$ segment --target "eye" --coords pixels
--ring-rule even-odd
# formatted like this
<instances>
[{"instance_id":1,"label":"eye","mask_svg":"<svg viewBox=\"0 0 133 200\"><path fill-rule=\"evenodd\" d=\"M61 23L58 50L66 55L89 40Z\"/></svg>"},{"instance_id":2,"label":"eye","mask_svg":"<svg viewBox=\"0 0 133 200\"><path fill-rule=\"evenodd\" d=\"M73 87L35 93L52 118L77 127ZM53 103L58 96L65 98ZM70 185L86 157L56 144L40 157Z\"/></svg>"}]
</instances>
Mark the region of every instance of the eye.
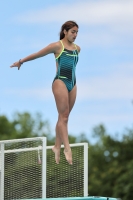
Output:
<instances>
[{"instance_id":1,"label":"eye","mask_svg":"<svg viewBox=\"0 0 133 200\"><path fill-rule=\"evenodd\" d=\"M70 32L73 34L76 33L77 34L79 32L75 31Z\"/></svg>"},{"instance_id":2,"label":"eye","mask_svg":"<svg viewBox=\"0 0 133 200\"><path fill-rule=\"evenodd\" d=\"M75 31L72 31L72 33L75 33Z\"/></svg>"}]
</instances>

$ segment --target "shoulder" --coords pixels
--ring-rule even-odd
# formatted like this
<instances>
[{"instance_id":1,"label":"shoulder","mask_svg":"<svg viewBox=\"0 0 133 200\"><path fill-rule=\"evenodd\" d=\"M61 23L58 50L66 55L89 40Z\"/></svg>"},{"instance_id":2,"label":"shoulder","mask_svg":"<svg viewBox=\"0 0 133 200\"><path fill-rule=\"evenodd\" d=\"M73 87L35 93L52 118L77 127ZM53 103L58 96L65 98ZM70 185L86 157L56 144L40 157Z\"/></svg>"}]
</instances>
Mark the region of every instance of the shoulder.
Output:
<instances>
[{"instance_id":1,"label":"shoulder","mask_svg":"<svg viewBox=\"0 0 133 200\"><path fill-rule=\"evenodd\" d=\"M77 48L78 52L82 51L81 50L81 48L76 44L75 44Z\"/></svg>"},{"instance_id":2,"label":"shoulder","mask_svg":"<svg viewBox=\"0 0 133 200\"><path fill-rule=\"evenodd\" d=\"M57 54L58 53L60 48L61 48L59 42L60 41L52 43L51 43L36 53L37 55L35 56L40 57L41 57L51 53Z\"/></svg>"},{"instance_id":3,"label":"shoulder","mask_svg":"<svg viewBox=\"0 0 133 200\"><path fill-rule=\"evenodd\" d=\"M53 49L54 53L55 52L59 50L60 50L61 46L61 45L60 41L56 41L58 42L54 42L48 45Z\"/></svg>"}]
</instances>

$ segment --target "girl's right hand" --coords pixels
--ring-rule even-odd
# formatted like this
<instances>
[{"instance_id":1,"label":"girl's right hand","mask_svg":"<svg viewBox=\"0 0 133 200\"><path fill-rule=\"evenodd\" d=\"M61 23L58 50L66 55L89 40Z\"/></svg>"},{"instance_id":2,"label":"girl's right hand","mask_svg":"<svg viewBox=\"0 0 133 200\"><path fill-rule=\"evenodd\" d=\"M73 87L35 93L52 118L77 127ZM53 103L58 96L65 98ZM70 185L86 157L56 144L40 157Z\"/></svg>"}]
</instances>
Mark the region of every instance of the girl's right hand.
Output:
<instances>
[{"instance_id":1,"label":"girl's right hand","mask_svg":"<svg viewBox=\"0 0 133 200\"><path fill-rule=\"evenodd\" d=\"M10 66L10 68L17 67L18 67L18 71L20 69L21 65L22 64L18 61L14 63Z\"/></svg>"}]
</instances>

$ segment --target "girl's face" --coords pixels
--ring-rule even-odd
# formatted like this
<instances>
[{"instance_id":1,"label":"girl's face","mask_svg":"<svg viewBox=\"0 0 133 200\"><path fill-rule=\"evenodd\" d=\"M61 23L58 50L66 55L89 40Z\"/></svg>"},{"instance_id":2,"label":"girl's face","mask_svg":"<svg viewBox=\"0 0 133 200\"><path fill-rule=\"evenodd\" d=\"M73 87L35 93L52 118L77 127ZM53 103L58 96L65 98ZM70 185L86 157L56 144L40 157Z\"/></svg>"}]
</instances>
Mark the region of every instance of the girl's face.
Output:
<instances>
[{"instance_id":1,"label":"girl's face","mask_svg":"<svg viewBox=\"0 0 133 200\"><path fill-rule=\"evenodd\" d=\"M74 27L68 30L69 31L64 30L65 38L70 42L74 42L77 36L78 30L78 29L75 25Z\"/></svg>"}]
</instances>

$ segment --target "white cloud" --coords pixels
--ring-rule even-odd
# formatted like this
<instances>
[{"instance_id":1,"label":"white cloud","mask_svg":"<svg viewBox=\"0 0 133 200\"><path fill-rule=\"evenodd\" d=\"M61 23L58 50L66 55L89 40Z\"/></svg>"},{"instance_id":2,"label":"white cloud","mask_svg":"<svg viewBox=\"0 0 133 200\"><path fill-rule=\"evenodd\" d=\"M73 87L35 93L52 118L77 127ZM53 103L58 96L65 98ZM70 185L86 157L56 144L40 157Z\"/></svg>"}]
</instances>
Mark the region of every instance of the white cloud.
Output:
<instances>
[{"instance_id":1,"label":"white cloud","mask_svg":"<svg viewBox=\"0 0 133 200\"><path fill-rule=\"evenodd\" d=\"M43 24L49 23L49 27L56 25L59 23L61 24L70 19L78 22L80 26L80 31L79 38L82 44L91 46L92 45L96 45L105 46L123 43L127 44L131 44L131 40L133 39L133 0L114 0L110 1L102 0L97 1L78 1L74 2L70 4L63 3L52 7L52 6L43 9L37 10L32 10L14 17L14 21L16 22L28 24Z\"/></svg>"},{"instance_id":2,"label":"white cloud","mask_svg":"<svg viewBox=\"0 0 133 200\"><path fill-rule=\"evenodd\" d=\"M47 100L45 101L52 99L53 97L51 89L49 87L47 88L48 87L43 88L39 87L40 88L28 88L28 89L26 88L22 89L18 88L20 89L13 88L9 89L5 89L5 92L3 92L7 95L13 95L17 97L26 98L33 98L39 100Z\"/></svg>"},{"instance_id":3,"label":"white cloud","mask_svg":"<svg viewBox=\"0 0 133 200\"><path fill-rule=\"evenodd\" d=\"M111 114L109 113L106 115L101 112L99 115L91 113L84 113L86 112L77 115L74 115L72 119L70 119L69 123L69 127L70 127L73 133L85 132L90 140L91 136L91 134L94 127L99 126L97 125L102 124L105 126L107 133L111 135L112 136L114 135L115 137L115 133L119 133L121 135L118 135L120 139L123 135L124 134L122 134L127 127L130 128L132 124L132 121L133 115L129 114L125 115L125 114L123 111L120 116L118 113Z\"/></svg>"},{"instance_id":4,"label":"white cloud","mask_svg":"<svg viewBox=\"0 0 133 200\"><path fill-rule=\"evenodd\" d=\"M133 72L133 69L131 64L124 64L126 65L116 66L112 66L113 69L111 73L101 75L99 76L95 75L92 77L88 75L88 78L80 79L77 80L78 90L78 95L77 97L78 101L84 101L93 99L102 100L120 100L118 99L127 100L127 99L132 100L133 98L132 94L133 88L133 80L132 76ZM46 86L44 87L20 89L16 89L14 88L5 90L6 95L15 95L19 97L28 98L32 98L40 100L48 100L53 99L53 95L50 86Z\"/></svg>"},{"instance_id":5,"label":"white cloud","mask_svg":"<svg viewBox=\"0 0 133 200\"><path fill-rule=\"evenodd\" d=\"M106 108L103 104L103 112L101 111L102 112L92 113L94 112L88 113L90 112L86 113L85 112L80 114L80 118L79 119L79 115L74 115L75 122L76 120L78 125L78 122L80 125L81 118L85 125L86 124L91 124L92 127L92 123L94 125L98 124L97 125L101 123L101 124L103 123L107 124L111 124L116 125L114 124L124 125L129 122L130 123L132 123L133 114L129 113L127 114L124 112L123 112L120 114L117 113L119 112L113 112L113 114L109 113L109 111L106 115L104 112Z\"/></svg>"},{"instance_id":6,"label":"white cloud","mask_svg":"<svg viewBox=\"0 0 133 200\"><path fill-rule=\"evenodd\" d=\"M102 46L102 48L104 47L108 47L107 48L111 46L114 46L114 44L119 43L120 45L121 41L121 37L118 38L117 35L113 34L106 30L102 31L104 30L100 30L96 31L93 31L79 34L78 39L79 42L81 46L88 47L93 47L93 48L95 47Z\"/></svg>"},{"instance_id":7,"label":"white cloud","mask_svg":"<svg viewBox=\"0 0 133 200\"><path fill-rule=\"evenodd\" d=\"M98 77L87 79L89 80L84 80L79 82L78 90L78 94L80 99L95 99L93 98L102 99L115 99L122 98L126 99L128 98L132 99L133 83L133 79L131 78L126 77L122 77L117 74L116 76L109 76L97 78Z\"/></svg>"},{"instance_id":8,"label":"white cloud","mask_svg":"<svg viewBox=\"0 0 133 200\"><path fill-rule=\"evenodd\" d=\"M88 77L88 79L82 79L78 81L78 99L80 100L100 99L98 100L109 99L131 99L133 98L132 94L133 88L133 79L131 74L133 73L133 68L131 71L131 66L130 64L128 69L128 65L124 65L126 66L120 66L116 67L115 71L113 73L99 76Z\"/></svg>"},{"instance_id":9,"label":"white cloud","mask_svg":"<svg viewBox=\"0 0 133 200\"><path fill-rule=\"evenodd\" d=\"M18 16L18 20L25 23L42 23L57 22L61 22L69 18L78 20L80 23L91 24L96 24L98 25L110 23L116 23L121 22L122 24L126 22L131 22L133 17L132 6L133 8L133 1L131 0L112 0L110 1L101 0L97 1L79 1L75 3L70 4L66 4L66 3L54 6L49 6L51 7L43 9L36 11L30 11L22 15Z\"/></svg>"},{"instance_id":10,"label":"white cloud","mask_svg":"<svg viewBox=\"0 0 133 200\"><path fill-rule=\"evenodd\" d=\"M65 3L64 4L60 4L52 7L52 6L49 7L44 9L32 11L29 11L18 16L16 17L15 15L15 20L16 22L16 18L19 22L28 23L38 23L61 22L67 20L68 20L68 18L77 20L79 23L83 23L89 25L101 25L106 24L104 25L113 24L121 25L122 28L123 26L124 25L129 26L129 24L132 24L133 20L133 9L132 11L133 5L133 1L131 0L116 0L108 1L103 0L99 1L76 1L76 5L75 2L70 5Z\"/></svg>"}]
</instances>

